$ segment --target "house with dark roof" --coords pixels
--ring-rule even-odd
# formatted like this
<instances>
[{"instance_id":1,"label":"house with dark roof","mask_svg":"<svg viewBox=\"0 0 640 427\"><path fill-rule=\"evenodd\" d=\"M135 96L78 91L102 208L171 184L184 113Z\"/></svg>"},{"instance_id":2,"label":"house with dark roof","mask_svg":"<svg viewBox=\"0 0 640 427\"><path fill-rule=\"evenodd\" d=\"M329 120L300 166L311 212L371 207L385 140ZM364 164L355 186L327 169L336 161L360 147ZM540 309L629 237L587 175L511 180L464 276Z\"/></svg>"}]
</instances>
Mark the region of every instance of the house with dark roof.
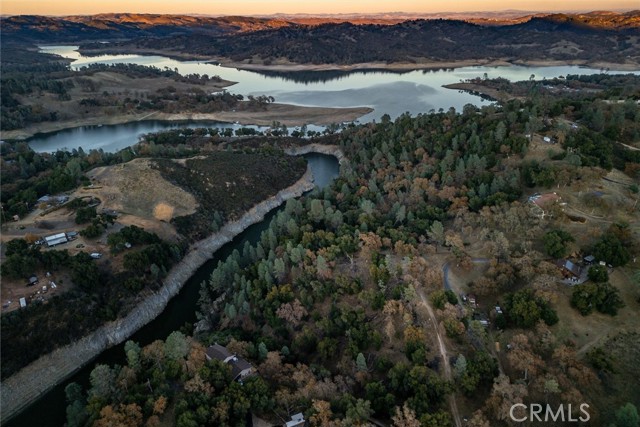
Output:
<instances>
[{"instance_id":1,"label":"house with dark roof","mask_svg":"<svg viewBox=\"0 0 640 427\"><path fill-rule=\"evenodd\" d=\"M235 380L240 381L245 378L253 374L254 372L253 366L247 361L242 358L234 356L232 360L228 363L232 366L232 375Z\"/></svg>"},{"instance_id":2,"label":"house with dark roof","mask_svg":"<svg viewBox=\"0 0 640 427\"><path fill-rule=\"evenodd\" d=\"M216 359L224 363L228 363L232 359L234 355L229 352L227 348L216 343L206 349L206 356L208 360Z\"/></svg>"},{"instance_id":3,"label":"house with dark roof","mask_svg":"<svg viewBox=\"0 0 640 427\"><path fill-rule=\"evenodd\" d=\"M216 343L206 349L206 356L207 360L212 360L214 359L231 366L232 375L234 380L240 381L246 377L252 375L254 372L254 368L249 362L242 358L229 352L227 348Z\"/></svg>"}]
</instances>

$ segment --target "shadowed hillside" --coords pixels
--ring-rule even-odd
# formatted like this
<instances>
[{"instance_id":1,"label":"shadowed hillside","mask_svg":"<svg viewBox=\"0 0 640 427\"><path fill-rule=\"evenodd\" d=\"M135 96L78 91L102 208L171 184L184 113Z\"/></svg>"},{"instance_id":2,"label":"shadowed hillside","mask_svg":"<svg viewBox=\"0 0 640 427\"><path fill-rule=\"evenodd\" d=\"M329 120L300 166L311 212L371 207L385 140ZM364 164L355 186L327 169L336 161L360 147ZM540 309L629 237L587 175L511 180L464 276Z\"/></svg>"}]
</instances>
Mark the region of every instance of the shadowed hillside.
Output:
<instances>
[{"instance_id":1,"label":"shadowed hillside","mask_svg":"<svg viewBox=\"0 0 640 427\"><path fill-rule=\"evenodd\" d=\"M490 59L517 60L598 61L618 63L637 63L640 59L640 32L638 25L639 13L624 14L564 15L560 14L533 18L526 22L514 25L485 26L457 20L418 20L389 25L339 23L310 26L301 25L221 36L200 33L177 35L163 40L163 52L170 54L194 54L248 63L268 65L276 61L303 64L352 64L372 62L413 63ZM133 41L106 45L96 44L83 46L83 52L88 54L156 51L159 42L153 38L139 38Z\"/></svg>"}]
</instances>

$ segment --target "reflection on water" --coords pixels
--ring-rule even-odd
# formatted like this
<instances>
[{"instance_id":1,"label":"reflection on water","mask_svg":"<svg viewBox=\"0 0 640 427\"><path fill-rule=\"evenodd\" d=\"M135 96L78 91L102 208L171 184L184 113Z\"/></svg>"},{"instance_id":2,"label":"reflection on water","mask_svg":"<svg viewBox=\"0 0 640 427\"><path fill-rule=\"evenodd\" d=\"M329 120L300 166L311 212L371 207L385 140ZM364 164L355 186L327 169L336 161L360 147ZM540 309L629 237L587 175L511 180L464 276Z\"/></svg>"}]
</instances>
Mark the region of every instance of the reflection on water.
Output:
<instances>
[{"instance_id":1,"label":"reflection on water","mask_svg":"<svg viewBox=\"0 0 640 427\"><path fill-rule=\"evenodd\" d=\"M31 148L37 152L52 152L58 150L70 150L82 147L87 152L92 149L101 150L105 152L116 152L138 142L138 138L144 134L175 128L184 127L194 128L205 127L222 129L229 128L237 129L243 126L220 122L180 122L158 121L142 121L115 125L93 126L86 126L67 129L56 132L36 135L28 141Z\"/></svg>"},{"instance_id":2,"label":"reflection on water","mask_svg":"<svg viewBox=\"0 0 640 427\"><path fill-rule=\"evenodd\" d=\"M537 79L550 78L572 74L589 74L600 73L599 69L583 68L575 66L533 67L516 66L490 67L479 66L440 70L393 71L381 70L343 72L339 71L326 71L295 73L296 77L289 73L261 72L245 71L197 61L179 61L159 56L121 55L106 55L95 57L85 57L76 52L77 46L51 46L41 48L48 53L54 53L77 60L71 65L76 68L92 63L132 63L174 69L184 74L196 73L200 74L217 75L226 80L238 82L228 90L243 95L262 95L273 96L277 101L307 106L336 107L370 106L376 111L362 118L361 122L376 119L387 113L394 118L407 111L414 115L441 108L448 110L451 106L460 111L467 102L478 105L483 102L479 97L463 92L446 89L442 85L482 76L486 73L489 78L502 77L513 81L526 80L533 74ZM417 85L418 92L396 94L397 89L410 88L409 84ZM423 87L432 88L433 92L424 92ZM359 92L348 92L355 89Z\"/></svg>"},{"instance_id":3,"label":"reflection on water","mask_svg":"<svg viewBox=\"0 0 640 427\"><path fill-rule=\"evenodd\" d=\"M306 84L315 83L327 83L334 80L340 80L353 75L370 75L384 73L392 73L398 75L406 74L413 70L391 70L389 71L381 69L368 69L366 70L355 70L351 71L333 70L303 71L294 71L290 72L263 70L257 70L251 71L257 74L273 78L279 78L290 82Z\"/></svg>"},{"instance_id":4,"label":"reflection on water","mask_svg":"<svg viewBox=\"0 0 640 427\"><path fill-rule=\"evenodd\" d=\"M222 122L209 122L205 121L193 122L186 121L182 122L158 121L149 120L115 125L93 126L87 126L72 128L50 133L36 135L28 140L30 147L37 152L53 152L59 150L64 150L68 151L82 147L85 152L94 149L106 152L116 152L137 143L142 135L170 129L181 128L237 129L242 128L252 128L265 131L266 127L254 126L247 126ZM323 127L309 125L306 129L314 131L321 132Z\"/></svg>"},{"instance_id":5,"label":"reflection on water","mask_svg":"<svg viewBox=\"0 0 640 427\"><path fill-rule=\"evenodd\" d=\"M393 74L399 76L417 71L426 74L440 72L452 72L454 68L443 67L439 68L417 70L405 69L389 69L377 68L348 70L350 71L336 70L293 71L252 70L252 72L269 77L276 78L280 78L286 81L305 84L316 83L327 83L333 80L340 80L348 77L357 75L370 76L376 74Z\"/></svg>"},{"instance_id":6,"label":"reflection on water","mask_svg":"<svg viewBox=\"0 0 640 427\"><path fill-rule=\"evenodd\" d=\"M394 82L382 83L361 88L332 91L315 91L311 90L283 92L276 95L281 102L292 104L303 104L306 99L310 98L320 105L330 105L338 107L361 106L371 106L375 111L360 118L360 122L367 122L379 118L379 106L383 105L385 111L393 117L397 116L407 111L421 111L426 112L440 104L439 99L441 95L439 90L428 85L407 81L398 81Z\"/></svg>"}]
</instances>

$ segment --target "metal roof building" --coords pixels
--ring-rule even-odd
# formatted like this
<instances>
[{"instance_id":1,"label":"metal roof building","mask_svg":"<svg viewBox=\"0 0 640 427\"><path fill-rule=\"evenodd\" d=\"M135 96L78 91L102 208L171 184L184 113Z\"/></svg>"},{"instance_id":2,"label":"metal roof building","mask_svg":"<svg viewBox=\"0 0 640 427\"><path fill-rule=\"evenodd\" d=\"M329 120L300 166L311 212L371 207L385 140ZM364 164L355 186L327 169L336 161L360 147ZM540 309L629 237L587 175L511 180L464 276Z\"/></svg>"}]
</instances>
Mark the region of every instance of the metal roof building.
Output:
<instances>
[{"instance_id":1,"label":"metal roof building","mask_svg":"<svg viewBox=\"0 0 640 427\"><path fill-rule=\"evenodd\" d=\"M68 241L67 237L65 233L59 233L49 236L45 237L44 239L48 247L52 247L58 245L58 244L67 243Z\"/></svg>"}]
</instances>

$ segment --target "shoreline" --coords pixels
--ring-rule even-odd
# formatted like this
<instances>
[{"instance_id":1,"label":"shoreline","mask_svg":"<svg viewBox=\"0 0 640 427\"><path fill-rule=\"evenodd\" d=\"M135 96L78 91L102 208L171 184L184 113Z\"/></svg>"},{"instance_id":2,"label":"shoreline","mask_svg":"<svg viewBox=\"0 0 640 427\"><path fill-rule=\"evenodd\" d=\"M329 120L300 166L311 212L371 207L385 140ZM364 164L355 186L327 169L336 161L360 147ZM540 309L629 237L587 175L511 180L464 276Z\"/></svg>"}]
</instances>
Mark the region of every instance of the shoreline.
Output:
<instances>
[{"instance_id":1,"label":"shoreline","mask_svg":"<svg viewBox=\"0 0 640 427\"><path fill-rule=\"evenodd\" d=\"M309 165L307 170L299 180L295 183L256 205L243 214L238 220L225 224L220 231L192 244L184 258L170 270L160 289L142 299L125 317L106 324L79 340L41 357L0 383L0 404L3 424L24 410L51 389L67 379L107 349L125 341L138 330L162 313L171 299L178 294L184 285L202 265L206 263L216 251L231 241L250 226L263 221L266 215L290 199L299 197L315 187L313 174ZM333 155L342 163L345 159L344 154L337 146L315 146L319 144L310 144L310 146L296 147L289 152L303 154L314 152Z\"/></svg>"},{"instance_id":2,"label":"shoreline","mask_svg":"<svg viewBox=\"0 0 640 427\"><path fill-rule=\"evenodd\" d=\"M232 124L264 126L270 126L275 120L290 127L314 124L324 126L334 123L347 122L353 121L373 111L371 107L348 107L344 108L332 107L309 107L275 103L268 105L267 110L257 111L223 111L212 113L171 113L155 112L144 114L121 115L101 117L94 117L57 122L41 122L22 129L4 131L0 132L0 139L7 140L26 140L38 134L45 134L85 126L115 125L154 120L171 122L192 121L214 121Z\"/></svg>"},{"instance_id":3,"label":"shoreline","mask_svg":"<svg viewBox=\"0 0 640 427\"><path fill-rule=\"evenodd\" d=\"M509 101L509 100L519 98L505 92L501 92L495 89L472 83L454 83L443 85L442 87L453 90L457 90L462 91L478 96L489 98L490 100L502 103Z\"/></svg>"},{"instance_id":4,"label":"shoreline","mask_svg":"<svg viewBox=\"0 0 640 427\"><path fill-rule=\"evenodd\" d=\"M525 60L504 58L500 59L440 61L410 62L397 62L393 63L379 62L370 62L344 65L334 64L307 64L285 63L267 65L261 64L251 64L244 62L236 62L224 60L212 60L219 62L220 66L250 71L294 72L301 71L372 71L376 70L406 72L420 70L456 69L466 67L482 66L487 67L513 66L534 67L575 66L587 68L605 68L615 71L640 71L640 63L613 63L600 61L578 60Z\"/></svg>"},{"instance_id":5,"label":"shoreline","mask_svg":"<svg viewBox=\"0 0 640 427\"><path fill-rule=\"evenodd\" d=\"M342 65L338 64L306 64L294 63L279 59L275 59L271 65L255 64L244 61L234 61L228 58L193 54L188 54L160 49L125 49L121 50L113 49L87 50L78 50L82 55L95 56L106 54L112 55L127 54L134 54L144 56L161 56L181 61L194 61L210 63L224 67L252 71L294 72L299 71L358 71L363 70L405 71L422 70L454 69L473 66L485 66L489 67L506 66L544 67L559 66L577 66L591 68L606 68L617 71L640 71L640 63L631 62L619 63L595 60L575 59L558 60L550 59L534 59L504 58L482 59L470 59L446 61L432 61L419 59L414 62L368 62Z\"/></svg>"}]
</instances>

